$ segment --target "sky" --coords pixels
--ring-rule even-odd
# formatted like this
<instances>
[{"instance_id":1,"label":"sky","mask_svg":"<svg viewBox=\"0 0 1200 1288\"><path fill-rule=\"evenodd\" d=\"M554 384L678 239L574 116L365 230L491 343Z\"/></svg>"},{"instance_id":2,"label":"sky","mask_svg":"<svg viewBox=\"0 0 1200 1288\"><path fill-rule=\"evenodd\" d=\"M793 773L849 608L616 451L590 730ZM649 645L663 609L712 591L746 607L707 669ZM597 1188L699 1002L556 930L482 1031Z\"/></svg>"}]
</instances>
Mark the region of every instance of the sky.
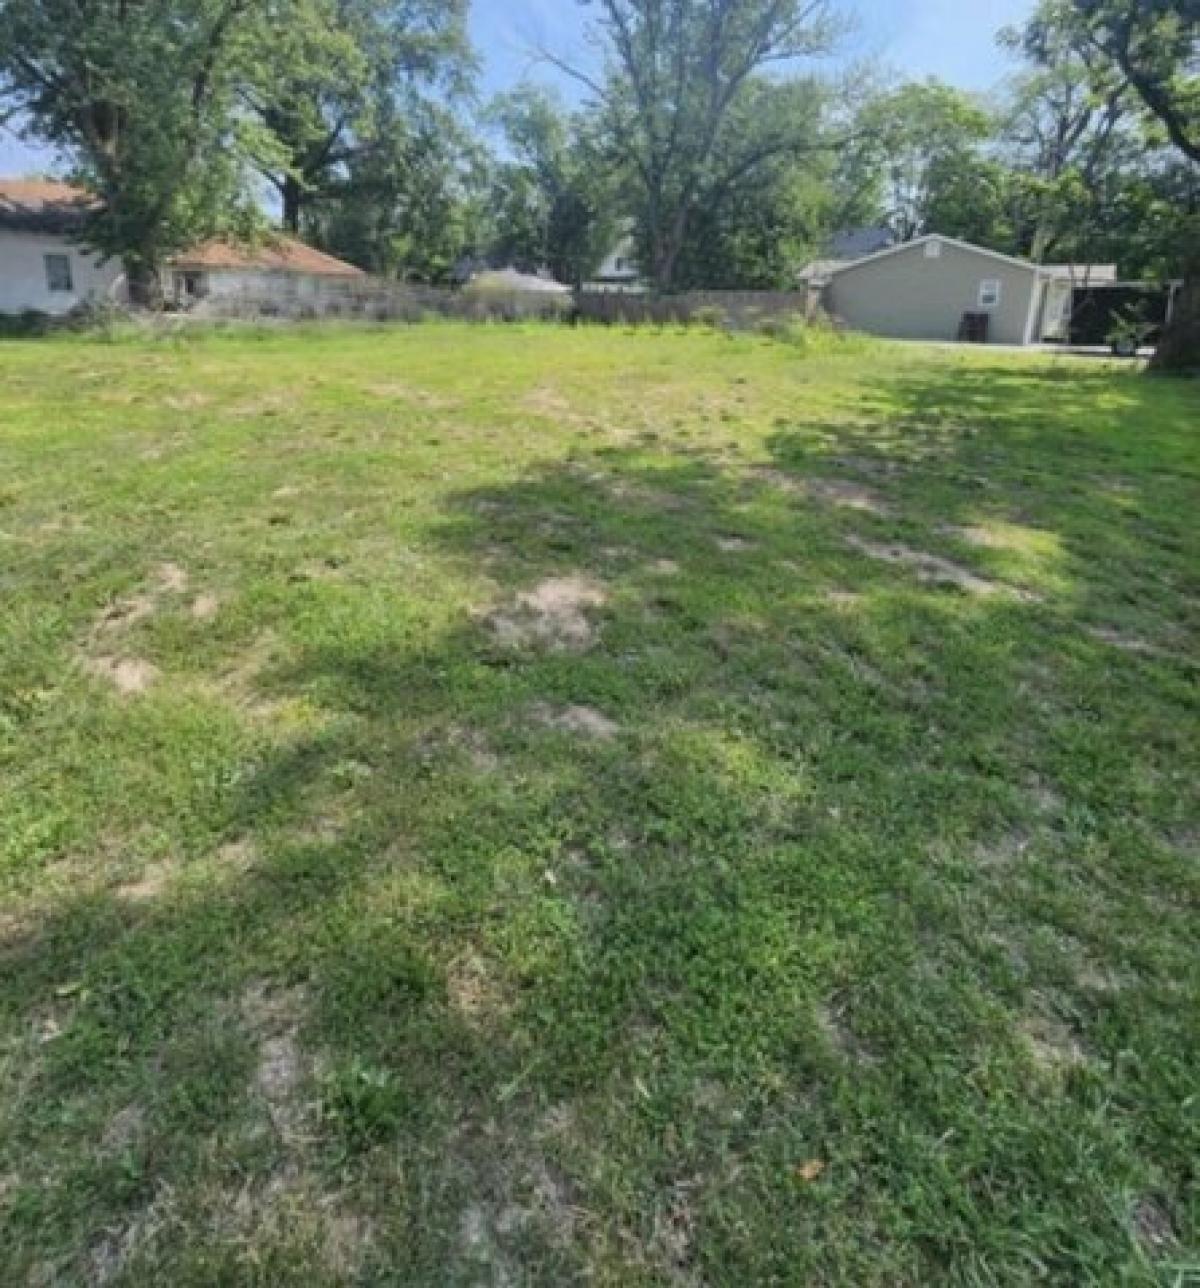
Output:
<instances>
[{"instance_id":1,"label":"sky","mask_svg":"<svg viewBox=\"0 0 1200 1288\"><path fill-rule=\"evenodd\" d=\"M1001 27L1022 21L1033 10L1035 0L835 0L854 25L831 66L874 58L909 78L935 76L966 89L985 91L997 85L1012 67L995 46L995 34ZM539 63L532 51L541 46L567 58L588 54L583 35L585 12L575 0L472 0L472 34L482 62L481 94L487 97L527 77L554 82L558 79L546 63ZM12 132L0 125L0 176L53 167L52 156L19 140Z\"/></svg>"}]
</instances>

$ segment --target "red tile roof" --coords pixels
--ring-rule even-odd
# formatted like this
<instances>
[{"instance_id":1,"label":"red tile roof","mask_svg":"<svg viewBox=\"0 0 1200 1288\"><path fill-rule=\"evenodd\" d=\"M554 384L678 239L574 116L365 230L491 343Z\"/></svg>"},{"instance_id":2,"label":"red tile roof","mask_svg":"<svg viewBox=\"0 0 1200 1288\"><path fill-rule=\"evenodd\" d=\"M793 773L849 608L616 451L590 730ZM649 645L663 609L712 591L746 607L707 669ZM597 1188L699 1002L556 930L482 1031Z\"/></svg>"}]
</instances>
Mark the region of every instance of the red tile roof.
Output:
<instances>
[{"instance_id":1,"label":"red tile roof","mask_svg":"<svg viewBox=\"0 0 1200 1288\"><path fill-rule=\"evenodd\" d=\"M358 278L367 276L362 270L287 236L273 235L259 244L239 243L226 239L212 239L173 258L171 264L173 268L190 270L249 269L323 276Z\"/></svg>"},{"instance_id":2,"label":"red tile roof","mask_svg":"<svg viewBox=\"0 0 1200 1288\"><path fill-rule=\"evenodd\" d=\"M96 199L84 189L59 181L0 178L0 225L31 231L61 232L81 228L88 213L96 208Z\"/></svg>"},{"instance_id":3,"label":"red tile roof","mask_svg":"<svg viewBox=\"0 0 1200 1288\"><path fill-rule=\"evenodd\" d=\"M286 236L274 234L258 243L236 243L228 239L214 238L176 256L171 262L174 267L188 269L250 269L331 277L358 278L367 276L360 269ZM66 234L82 230L87 215L99 205L97 198L82 188L59 181L0 178L0 227L10 227L26 231Z\"/></svg>"}]
</instances>

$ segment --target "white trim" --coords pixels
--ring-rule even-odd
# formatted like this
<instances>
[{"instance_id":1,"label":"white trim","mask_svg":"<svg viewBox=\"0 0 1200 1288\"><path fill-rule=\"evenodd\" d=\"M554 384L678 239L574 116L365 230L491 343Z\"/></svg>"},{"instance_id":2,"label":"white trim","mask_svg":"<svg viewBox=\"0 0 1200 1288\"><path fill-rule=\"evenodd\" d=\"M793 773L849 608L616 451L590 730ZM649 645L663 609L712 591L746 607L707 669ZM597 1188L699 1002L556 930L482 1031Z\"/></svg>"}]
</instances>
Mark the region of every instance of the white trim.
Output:
<instances>
[{"instance_id":1,"label":"white trim","mask_svg":"<svg viewBox=\"0 0 1200 1288\"><path fill-rule=\"evenodd\" d=\"M903 253L933 241L1026 270L1039 276L1043 275L1040 267L1026 261L939 234L928 234L908 242L886 249L831 270L829 276L835 276L851 271L894 255Z\"/></svg>"},{"instance_id":2,"label":"white trim","mask_svg":"<svg viewBox=\"0 0 1200 1288\"><path fill-rule=\"evenodd\" d=\"M1023 345L1028 346L1035 343L1035 332L1041 317L1044 326L1044 311L1048 290L1056 279L1044 277L1040 272L1030 289L1030 302L1024 332Z\"/></svg>"}]
</instances>

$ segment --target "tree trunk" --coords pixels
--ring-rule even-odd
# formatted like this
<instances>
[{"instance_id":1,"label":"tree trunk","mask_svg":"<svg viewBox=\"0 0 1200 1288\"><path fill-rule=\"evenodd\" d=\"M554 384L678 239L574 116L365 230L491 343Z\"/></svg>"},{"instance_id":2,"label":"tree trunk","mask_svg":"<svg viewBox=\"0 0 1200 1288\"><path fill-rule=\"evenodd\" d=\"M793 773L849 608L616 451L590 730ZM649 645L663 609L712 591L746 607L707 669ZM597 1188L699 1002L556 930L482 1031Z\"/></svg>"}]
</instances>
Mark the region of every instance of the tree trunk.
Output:
<instances>
[{"instance_id":1,"label":"tree trunk","mask_svg":"<svg viewBox=\"0 0 1200 1288\"><path fill-rule=\"evenodd\" d=\"M304 193L300 181L293 175L289 174L285 177L282 188L282 220L284 229L295 237L299 235Z\"/></svg>"},{"instance_id":2,"label":"tree trunk","mask_svg":"<svg viewBox=\"0 0 1200 1288\"><path fill-rule=\"evenodd\" d=\"M127 256L124 261L129 302L135 307L159 311L163 306L162 281L158 270L153 261L140 255L135 257Z\"/></svg>"},{"instance_id":3,"label":"tree trunk","mask_svg":"<svg viewBox=\"0 0 1200 1288\"><path fill-rule=\"evenodd\" d=\"M1151 365L1153 371L1175 374L1200 374L1200 265L1191 265L1175 298L1171 320L1163 335Z\"/></svg>"}]
</instances>

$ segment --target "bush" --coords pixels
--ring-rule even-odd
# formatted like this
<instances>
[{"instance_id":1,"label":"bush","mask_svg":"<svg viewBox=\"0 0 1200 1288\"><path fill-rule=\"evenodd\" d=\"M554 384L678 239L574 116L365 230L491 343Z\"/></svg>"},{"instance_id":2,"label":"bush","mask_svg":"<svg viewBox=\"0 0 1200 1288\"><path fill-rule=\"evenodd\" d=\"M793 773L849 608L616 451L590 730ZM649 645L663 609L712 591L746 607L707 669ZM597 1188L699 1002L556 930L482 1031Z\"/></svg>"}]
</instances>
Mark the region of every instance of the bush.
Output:
<instances>
[{"instance_id":1,"label":"bush","mask_svg":"<svg viewBox=\"0 0 1200 1288\"><path fill-rule=\"evenodd\" d=\"M757 328L760 335L777 342L787 344L805 356L842 355L859 354L870 351L877 344L872 338L849 330L826 314L819 314L807 319L798 314L764 319Z\"/></svg>"},{"instance_id":2,"label":"bush","mask_svg":"<svg viewBox=\"0 0 1200 1288\"><path fill-rule=\"evenodd\" d=\"M706 305L693 310L690 319L691 324L715 330L723 329L726 324L726 317L725 312L720 306L712 305Z\"/></svg>"}]
</instances>

